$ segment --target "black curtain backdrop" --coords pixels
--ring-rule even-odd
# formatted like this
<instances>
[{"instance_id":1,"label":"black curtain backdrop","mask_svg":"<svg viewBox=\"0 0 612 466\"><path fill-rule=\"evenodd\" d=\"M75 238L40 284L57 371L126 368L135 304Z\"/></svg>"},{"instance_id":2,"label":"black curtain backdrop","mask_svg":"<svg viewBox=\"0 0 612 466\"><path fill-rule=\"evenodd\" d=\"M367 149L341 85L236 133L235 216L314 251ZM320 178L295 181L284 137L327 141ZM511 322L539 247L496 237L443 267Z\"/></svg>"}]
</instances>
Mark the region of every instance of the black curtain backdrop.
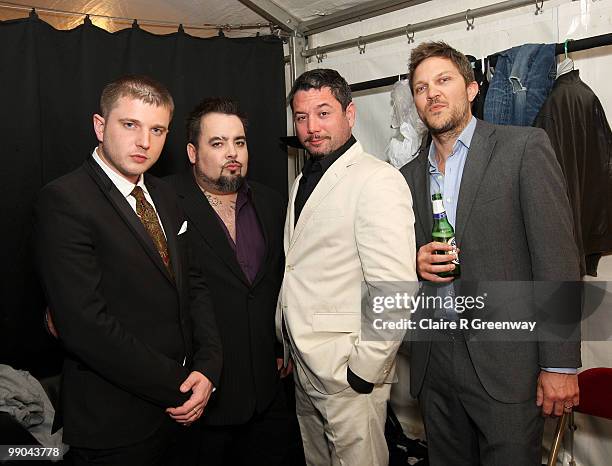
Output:
<instances>
[{"instance_id":1,"label":"black curtain backdrop","mask_svg":"<svg viewBox=\"0 0 612 466\"><path fill-rule=\"evenodd\" d=\"M59 346L45 333L42 322L45 304L30 257L30 231L32 207L39 189L48 182L78 167L91 153L97 142L92 127L92 115L97 112L100 93L105 84L122 75L130 73L146 74L164 83L174 97L176 109L163 154L151 172L159 177L188 168L184 120L190 110L205 96L226 96L236 99L248 116L249 178L264 183L287 197L287 156L279 142L279 137L286 135L284 65L282 41L271 37L232 39L221 37L206 39L192 37L182 32L161 36L149 33L136 26L111 34L87 22L71 31L59 31L34 16L26 19L0 22L0 106L1 187L2 311L0 318L0 362L27 369L40 377L59 371Z\"/></svg>"}]
</instances>

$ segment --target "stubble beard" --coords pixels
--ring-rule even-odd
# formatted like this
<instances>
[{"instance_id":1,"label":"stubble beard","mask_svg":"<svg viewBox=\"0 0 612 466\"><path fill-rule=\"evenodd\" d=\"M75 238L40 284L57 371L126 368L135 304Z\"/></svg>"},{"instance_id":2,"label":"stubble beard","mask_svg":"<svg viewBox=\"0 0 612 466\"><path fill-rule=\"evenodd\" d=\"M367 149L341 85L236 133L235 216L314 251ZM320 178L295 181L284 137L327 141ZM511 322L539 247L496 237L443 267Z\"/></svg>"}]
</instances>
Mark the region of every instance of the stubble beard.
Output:
<instances>
[{"instance_id":1,"label":"stubble beard","mask_svg":"<svg viewBox=\"0 0 612 466\"><path fill-rule=\"evenodd\" d=\"M428 119L422 119L432 136L458 136L465 126L467 122L467 118L469 114L468 102L453 109L446 121L442 122L442 124L435 126L428 121Z\"/></svg>"}]
</instances>

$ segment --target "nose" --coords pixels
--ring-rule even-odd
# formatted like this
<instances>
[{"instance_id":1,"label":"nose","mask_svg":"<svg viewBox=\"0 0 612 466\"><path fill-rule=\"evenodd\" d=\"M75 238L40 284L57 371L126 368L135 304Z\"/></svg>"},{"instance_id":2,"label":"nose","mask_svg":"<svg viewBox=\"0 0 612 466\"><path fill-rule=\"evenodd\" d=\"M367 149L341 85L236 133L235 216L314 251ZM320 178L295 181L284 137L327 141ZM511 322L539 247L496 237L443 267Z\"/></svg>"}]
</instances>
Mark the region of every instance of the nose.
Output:
<instances>
[{"instance_id":1,"label":"nose","mask_svg":"<svg viewBox=\"0 0 612 466\"><path fill-rule=\"evenodd\" d=\"M226 155L226 158L231 159L236 159L237 157L237 148L235 143L233 142L229 142L228 145L228 151Z\"/></svg>"},{"instance_id":2,"label":"nose","mask_svg":"<svg viewBox=\"0 0 612 466\"><path fill-rule=\"evenodd\" d=\"M140 131L137 143L138 146L146 150L150 147L150 139L151 135L147 129L144 128Z\"/></svg>"},{"instance_id":3,"label":"nose","mask_svg":"<svg viewBox=\"0 0 612 466\"><path fill-rule=\"evenodd\" d=\"M310 135L319 131L319 127L317 119L312 117L307 119L307 130Z\"/></svg>"},{"instance_id":4,"label":"nose","mask_svg":"<svg viewBox=\"0 0 612 466\"><path fill-rule=\"evenodd\" d=\"M435 84L430 84L427 88L427 100L432 101L440 95L440 93Z\"/></svg>"}]
</instances>

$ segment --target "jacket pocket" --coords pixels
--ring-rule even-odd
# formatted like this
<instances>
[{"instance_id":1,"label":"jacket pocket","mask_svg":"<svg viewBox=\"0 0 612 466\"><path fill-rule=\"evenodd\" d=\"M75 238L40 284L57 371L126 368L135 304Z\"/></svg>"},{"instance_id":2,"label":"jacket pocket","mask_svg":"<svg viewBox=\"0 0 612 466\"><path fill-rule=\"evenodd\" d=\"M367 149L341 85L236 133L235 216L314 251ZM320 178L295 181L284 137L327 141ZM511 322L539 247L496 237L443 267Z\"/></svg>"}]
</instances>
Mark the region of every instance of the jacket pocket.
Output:
<instances>
[{"instance_id":1,"label":"jacket pocket","mask_svg":"<svg viewBox=\"0 0 612 466\"><path fill-rule=\"evenodd\" d=\"M331 313L315 313L312 317L312 328L314 332L325 332L348 333L359 332L361 326L360 313L336 312Z\"/></svg>"}]
</instances>

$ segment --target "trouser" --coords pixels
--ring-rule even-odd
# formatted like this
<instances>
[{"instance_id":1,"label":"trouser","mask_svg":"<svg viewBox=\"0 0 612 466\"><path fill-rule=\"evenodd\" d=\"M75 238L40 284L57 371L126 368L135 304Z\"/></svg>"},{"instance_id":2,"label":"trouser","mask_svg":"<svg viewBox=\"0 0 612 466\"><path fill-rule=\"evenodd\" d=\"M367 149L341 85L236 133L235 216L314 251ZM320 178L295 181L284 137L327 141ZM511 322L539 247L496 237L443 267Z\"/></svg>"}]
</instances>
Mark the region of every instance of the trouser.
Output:
<instances>
[{"instance_id":1,"label":"trouser","mask_svg":"<svg viewBox=\"0 0 612 466\"><path fill-rule=\"evenodd\" d=\"M295 372L296 390L296 409L300 426L306 462L310 466L386 466L388 462L388 450L384 434L387 404L389 399L391 384L376 385L370 394L359 394L350 387L336 394L322 394L314 388L301 368L296 364Z\"/></svg>"},{"instance_id":2,"label":"trouser","mask_svg":"<svg viewBox=\"0 0 612 466\"><path fill-rule=\"evenodd\" d=\"M450 332L432 343L427 370L419 399L427 437L429 461L431 466L533 466L541 464L541 449L544 421L535 400L536 386L533 387L534 398L522 403L503 403L492 398L483 387L473 366L466 343L460 332Z\"/></svg>"},{"instance_id":3,"label":"trouser","mask_svg":"<svg viewBox=\"0 0 612 466\"><path fill-rule=\"evenodd\" d=\"M109 449L95 449L71 447L66 458L66 463L76 466L94 465L99 466L166 466L172 460L170 459L174 454L174 447L178 439L178 435L183 428L169 418L164 419L160 427L149 437L135 444Z\"/></svg>"}]
</instances>

